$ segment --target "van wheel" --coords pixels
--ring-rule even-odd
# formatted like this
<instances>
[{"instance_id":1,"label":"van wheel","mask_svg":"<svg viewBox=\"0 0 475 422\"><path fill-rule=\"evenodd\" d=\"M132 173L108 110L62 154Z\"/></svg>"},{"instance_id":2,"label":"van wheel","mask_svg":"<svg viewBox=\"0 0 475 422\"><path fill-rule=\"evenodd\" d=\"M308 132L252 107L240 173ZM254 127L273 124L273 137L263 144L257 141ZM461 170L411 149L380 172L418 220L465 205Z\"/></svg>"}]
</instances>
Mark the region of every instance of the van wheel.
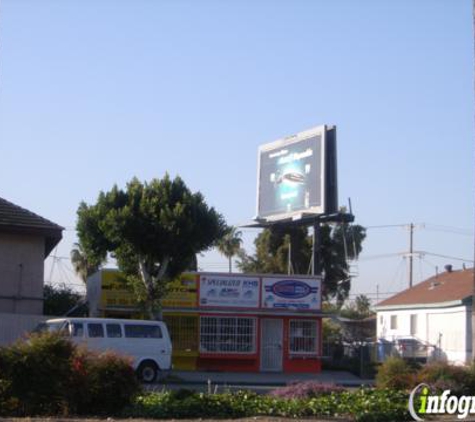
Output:
<instances>
[{"instance_id":1,"label":"van wheel","mask_svg":"<svg viewBox=\"0 0 475 422\"><path fill-rule=\"evenodd\" d=\"M158 369L159 369L156 363L152 361L143 361L139 366L137 370L137 374L139 379L144 383L152 383L157 379L158 373Z\"/></svg>"}]
</instances>

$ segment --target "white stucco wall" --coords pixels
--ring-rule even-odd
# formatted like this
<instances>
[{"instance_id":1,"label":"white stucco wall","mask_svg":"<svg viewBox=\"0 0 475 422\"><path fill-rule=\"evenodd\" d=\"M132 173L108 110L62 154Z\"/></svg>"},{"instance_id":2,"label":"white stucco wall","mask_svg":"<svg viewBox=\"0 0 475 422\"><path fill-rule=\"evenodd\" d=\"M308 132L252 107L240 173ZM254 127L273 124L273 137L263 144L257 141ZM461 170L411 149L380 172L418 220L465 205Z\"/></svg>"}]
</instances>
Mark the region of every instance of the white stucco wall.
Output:
<instances>
[{"instance_id":1,"label":"white stucco wall","mask_svg":"<svg viewBox=\"0 0 475 422\"><path fill-rule=\"evenodd\" d=\"M425 343L435 346L442 352L442 356L452 363L462 364L468 362L471 358L471 308L463 305L457 306L407 309L381 310L377 310L377 338L393 341L398 337L406 337L411 335L411 315L417 315L417 321L416 330L412 335L414 337ZM397 328L391 329L391 316L397 316Z\"/></svg>"},{"instance_id":2,"label":"white stucco wall","mask_svg":"<svg viewBox=\"0 0 475 422\"><path fill-rule=\"evenodd\" d=\"M43 293L44 259L45 241L42 236L35 236L4 233L0 233L0 312L24 314L37 314L41 315L43 312Z\"/></svg>"}]
</instances>

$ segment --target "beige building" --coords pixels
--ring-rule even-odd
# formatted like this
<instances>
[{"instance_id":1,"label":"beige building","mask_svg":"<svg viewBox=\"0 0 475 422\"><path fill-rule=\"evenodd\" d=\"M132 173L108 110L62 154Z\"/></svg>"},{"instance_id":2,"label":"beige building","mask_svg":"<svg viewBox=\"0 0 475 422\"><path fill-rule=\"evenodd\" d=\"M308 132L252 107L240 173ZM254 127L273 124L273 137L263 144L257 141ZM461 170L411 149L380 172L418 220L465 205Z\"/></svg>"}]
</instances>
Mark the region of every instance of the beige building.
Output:
<instances>
[{"instance_id":1,"label":"beige building","mask_svg":"<svg viewBox=\"0 0 475 422\"><path fill-rule=\"evenodd\" d=\"M42 315L43 309L44 260L62 238L62 227L4 199L0 198L0 314Z\"/></svg>"}]
</instances>

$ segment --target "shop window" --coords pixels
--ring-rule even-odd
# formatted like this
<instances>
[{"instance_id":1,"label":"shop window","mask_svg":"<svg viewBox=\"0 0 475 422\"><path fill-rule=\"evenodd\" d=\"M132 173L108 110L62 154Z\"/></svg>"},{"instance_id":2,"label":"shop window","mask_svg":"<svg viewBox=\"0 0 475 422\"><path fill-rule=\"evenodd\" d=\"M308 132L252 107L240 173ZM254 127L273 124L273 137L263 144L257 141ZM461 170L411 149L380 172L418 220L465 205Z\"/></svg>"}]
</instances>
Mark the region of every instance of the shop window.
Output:
<instances>
[{"instance_id":1,"label":"shop window","mask_svg":"<svg viewBox=\"0 0 475 422\"><path fill-rule=\"evenodd\" d=\"M289 337L290 353L317 354L317 321L313 320L291 320L290 323Z\"/></svg>"},{"instance_id":2,"label":"shop window","mask_svg":"<svg viewBox=\"0 0 475 422\"><path fill-rule=\"evenodd\" d=\"M166 322L172 342L174 352L181 351L185 351L189 352L194 351L198 351L198 316L185 316L165 315L164 320Z\"/></svg>"},{"instance_id":3,"label":"shop window","mask_svg":"<svg viewBox=\"0 0 475 422\"><path fill-rule=\"evenodd\" d=\"M256 325L255 318L231 317L209 317L207 316L200 319L200 351L206 353L254 353L256 349L255 344L255 330Z\"/></svg>"}]
</instances>

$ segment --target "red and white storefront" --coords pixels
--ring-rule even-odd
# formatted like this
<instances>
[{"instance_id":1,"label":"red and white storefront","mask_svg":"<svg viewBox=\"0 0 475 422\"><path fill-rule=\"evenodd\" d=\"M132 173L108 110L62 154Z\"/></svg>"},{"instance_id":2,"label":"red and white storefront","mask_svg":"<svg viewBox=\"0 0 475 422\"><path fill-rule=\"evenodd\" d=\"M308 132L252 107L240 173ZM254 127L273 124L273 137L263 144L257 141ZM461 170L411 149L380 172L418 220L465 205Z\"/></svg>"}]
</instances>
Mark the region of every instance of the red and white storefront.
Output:
<instances>
[{"instance_id":1,"label":"red and white storefront","mask_svg":"<svg viewBox=\"0 0 475 422\"><path fill-rule=\"evenodd\" d=\"M259 275L216 273L186 273L169 284L168 292L162 301L164 318L172 337L174 368L184 370L232 371L317 372L321 371L322 329L321 296L321 279L317 277L274 275ZM96 316L124 318L140 318L144 316L136 306L133 293L127 290L118 270L102 270L88 279L88 299L91 315Z\"/></svg>"},{"instance_id":2,"label":"red and white storefront","mask_svg":"<svg viewBox=\"0 0 475 422\"><path fill-rule=\"evenodd\" d=\"M314 277L271 275L255 276L250 275L201 273L198 278L199 288L198 308L199 324L199 351L195 367L202 370L241 371L257 372L262 371L289 372L319 372L321 368L322 315L321 310L321 279Z\"/></svg>"}]
</instances>

